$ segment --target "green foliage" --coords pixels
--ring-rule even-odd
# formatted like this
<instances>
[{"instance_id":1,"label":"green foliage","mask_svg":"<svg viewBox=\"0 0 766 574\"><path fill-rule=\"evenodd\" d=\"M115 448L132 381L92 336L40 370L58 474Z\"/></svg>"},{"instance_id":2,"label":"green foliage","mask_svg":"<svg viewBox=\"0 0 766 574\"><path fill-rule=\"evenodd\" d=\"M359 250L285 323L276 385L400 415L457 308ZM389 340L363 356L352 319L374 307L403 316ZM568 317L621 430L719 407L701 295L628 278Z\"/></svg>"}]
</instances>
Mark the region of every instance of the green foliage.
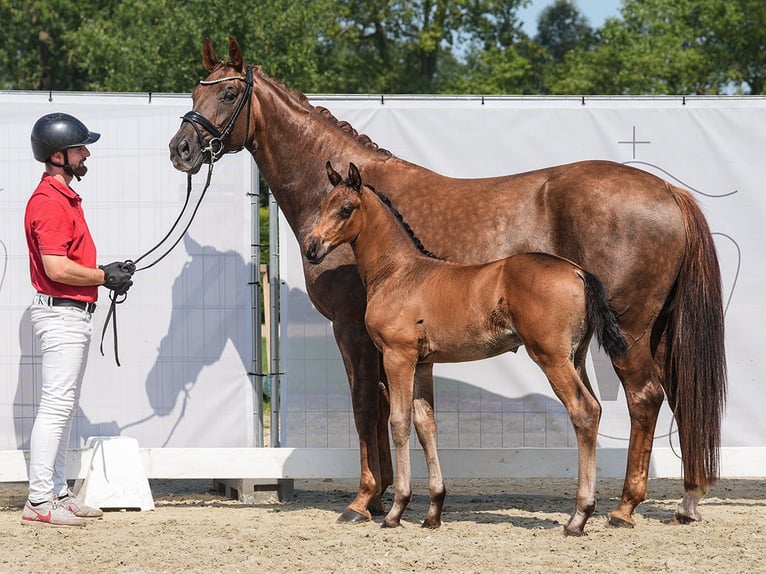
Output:
<instances>
[{"instance_id":1,"label":"green foliage","mask_svg":"<svg viewBox=\"0 0 766 574\"><path fill-rule=\"evenodd\" d=\"M259 259L261 264L268 264L270 255L268 247L269 241L269 211L268 206L262 206L259 208L260 236L260 240L261 246Z\"/></svg>"},{"instance_id":2,"label":"green foliage","mask_svg":"<svg viewBox=\"0 0 766 574\"><path fill-rule=\"evenodd\" d=\"M126 92L189 92L204 73L199 50L203 39L210 36L221 55L225 55L228 36L237 37L248 59L291 88L306 93L627 94L712 94L735 91L760 94L766 90L766 3L761 0L624 0L620 15L594 31L571 0L557 0L540 14L537 33L532 39L522 31L517 12L530 0L269 0L220 0L214 3L195 0L0 0L0 38L5 49L0 55L0 89L83 90Z\"/></svg>"},{"instance_id":3,"label":"green foliage","mask_svg":"<svg viewBox=\"0 0 766 574\"><path fill-rule=\"evenodd\" d=\"M556 62L562 61L568 52L579 47L585 49L589 48L594 40L594 32L583 15L579 11L575 3L571 0L556 0L553 4L543 9L538 20L538 31L534 40L545 50L547 59Z\"/></svg>"},{"instance_id":4,"label":"green foliage","mask_svg":"<svg viewBox=\"0 0 766 574\"><path fill-rule=\"evenodd\" d=\"M565 55L563 65L559 66L552 87L554 93L617 94L719 94L744 83L751 93L763 92L766 66L766 3L756 0L624 0L621 19L608 20L599 32L592 46L580 45Z\"/></svg>"}]
</instances>

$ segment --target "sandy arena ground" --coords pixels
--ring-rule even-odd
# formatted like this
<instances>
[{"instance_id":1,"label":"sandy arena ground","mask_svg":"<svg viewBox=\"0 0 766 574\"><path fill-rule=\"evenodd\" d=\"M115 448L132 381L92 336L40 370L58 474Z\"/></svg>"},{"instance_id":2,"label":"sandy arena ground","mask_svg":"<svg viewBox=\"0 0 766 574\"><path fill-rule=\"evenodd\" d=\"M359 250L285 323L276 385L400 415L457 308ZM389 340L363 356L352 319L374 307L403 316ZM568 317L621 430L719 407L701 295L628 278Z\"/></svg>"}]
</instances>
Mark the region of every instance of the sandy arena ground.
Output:
<instances>
[{"instance_id":1,"label":"sandy arena ground","mask_svg":"<svg viewBox=\"0 0 766 574\"><path fill-rule=\"evenodd\" d=\"M511 572L516 573L599 572L749 573L766 572L766 480L726 480L719 483L701 505L702 523L685 527L669 523L683 488L679 480L651 480L649 498L637 509L635 530L609 528L605 518L620 493L621 480L598 480L599 508L587 525L588 537L564 538L563 527L573 506L574 479L570 480L475 480L447 481L448 493L441 530L432 531L418 527L428 505L425 481L414 482L414 494L402 529L380 529L380 520L354 526L335 524L336 518L355 493L355 481L295 481L294 494L289 500L248 505L227 499L213 490L213 481L150 481L157 509L153 511L109 511L102 520L90 521L84 529L21 526L19 522L27 484L0 485L0 574L9 573L244 573L419 572L478 573Z\"/></svg>"}]
</instances>

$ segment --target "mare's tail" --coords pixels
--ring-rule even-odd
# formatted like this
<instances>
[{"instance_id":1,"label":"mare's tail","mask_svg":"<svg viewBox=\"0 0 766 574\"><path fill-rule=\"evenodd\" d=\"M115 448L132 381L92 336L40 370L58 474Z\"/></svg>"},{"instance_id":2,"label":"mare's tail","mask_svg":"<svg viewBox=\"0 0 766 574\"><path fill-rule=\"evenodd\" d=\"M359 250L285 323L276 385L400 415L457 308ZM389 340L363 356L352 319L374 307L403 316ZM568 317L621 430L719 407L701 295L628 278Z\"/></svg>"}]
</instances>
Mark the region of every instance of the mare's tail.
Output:
<instances>
[{"instance_id":1,"label":"mare's tail","mask_svg":"<svg viewBox=\"0 0 766 574\"><path fill-rule=\"evenodd\" d=\"M619 358L627 353L627 342L619 328L616 317L609 306L603 284L596 276L584 270L584 278L586 297L586 315L588 323L596 335L597 341L611 359Z\"/></svg>"},{"instance_id":2,"label":"mare's tail","mask_svg":"<svg viewBox=\"0 0 766 574\"><path fill-rule=\"evenodd\" d=\"M720 269L714 244L708 225L698 205L687 191L669 186L683 216L686 234L686 249L674 288L666 305L668 313L665 335L666 350L663 387L678 425L684 472L685 487L700 487L704 489L719 478L721 423L726 395L727 376L724 340L724 316Z\"/></svg>"}]
</instances>

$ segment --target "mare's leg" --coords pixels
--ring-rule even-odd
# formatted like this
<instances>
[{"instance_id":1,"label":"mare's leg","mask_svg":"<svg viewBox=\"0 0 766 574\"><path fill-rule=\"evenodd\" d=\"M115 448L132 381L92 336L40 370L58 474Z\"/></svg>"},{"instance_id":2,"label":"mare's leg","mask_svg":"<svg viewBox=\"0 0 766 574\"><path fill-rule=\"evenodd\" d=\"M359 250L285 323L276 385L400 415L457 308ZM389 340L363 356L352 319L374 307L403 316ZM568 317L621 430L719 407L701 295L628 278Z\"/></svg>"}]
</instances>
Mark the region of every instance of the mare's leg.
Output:
<instances>
[{"instance_id":1,"label":"mare's leg","mask_svg":"<svg viewBox=\"0 0 766 574\"><path fill-rule=\"evenodd\" d=\"M675 522L681 524L689 524L695 522L700 521L702 518L697 508L699 501L704 497L707 492L705 488L699 487L691 488L685 485L685 491L683 499L676 511L674 517Z\"/></svg>"},{"instance_id":2,"label":"mare's leg","mask_svg":"<svg viewBox=\"0 0 766 574\"><path fill-rule=\"evenodd\" d=\"M382 512L382 505L380 501L381 485L381 462L388 460L389 468L382 473L392 475L390 451L387 445L385 456L381 456L379 445L383 439L388 442L387 428L383 429L385 437L379 437L380 429L378 422L380 417L380 388L379 353L370 339L363 322L336 317L333 323L334 334L341 353L349 380L355 423L359 439L361 467L359 489L356 497L338 518L338 523L356 523L370 520L371 516L367 506L372 505L374 509Z\"/></svg>"},{"instance_id":3,"label":"mare's leg","mask_svg":"<svg viewBox=\"0 0 766 574\"><path fill-rule=\"evenodd\" d=\"M429 476L429 496L430 502L427 514L422 524L423 527L435 529L441 526L441 515L446 492L437 452L437 430L434 411L433 368L433 364L419 364L416 368L414 402L414 424L420 442L423 448Z\"/></svg>"},{"instance_id":4,"label":"mare's leg","mask_svg":"<svg viewBox=\"0 0 766 574\"><path fill-rule=\"evenodd\" d=\"M383 359L387 378L390 401L390 426L395 449L396 467L394 483L394 499L391 509L383 520L382 527L396 527L401 525L401 518L412 497L409 438L412 424L413 392L416 357L408 358L391 351L384 354Z\"/></svg>"},{"instance_id":5,"label":"mare's leg","mask_svg":"<svg viewBox=\"0 0 766 574\"><path fill-rule=\"evenodd\" d=\"M684 472L684 496L674 515L674 522L680 524L689 524L700 521L702 518L697 508L700 501L707 492L708 485L697 482L690 475L691 473ZM665 348L664 344L660 346L660 351L655 357L655 362L660 369L665 361ZM681 455L685 460L683 449Z\"/></svg>"},{"instance_id":6,"label":"mare's leg","mask_svg":"<svg viewBox=\"0 0 766 574\"><path fill-rule=\"evenodd\" d=\"M623 384L626 396L631 425L626 472L621 498L614 510L609 515L609 525L621 527L633 527L635 522L632 516L635 509L646 497L650 459L657 420L664 396L660 382L661 372L658 366L664 353L659 353L656 364L652 356L647 336L639 339L630 347L626 356L614 364L615 369Z\"/></svg>"}]
</instances>

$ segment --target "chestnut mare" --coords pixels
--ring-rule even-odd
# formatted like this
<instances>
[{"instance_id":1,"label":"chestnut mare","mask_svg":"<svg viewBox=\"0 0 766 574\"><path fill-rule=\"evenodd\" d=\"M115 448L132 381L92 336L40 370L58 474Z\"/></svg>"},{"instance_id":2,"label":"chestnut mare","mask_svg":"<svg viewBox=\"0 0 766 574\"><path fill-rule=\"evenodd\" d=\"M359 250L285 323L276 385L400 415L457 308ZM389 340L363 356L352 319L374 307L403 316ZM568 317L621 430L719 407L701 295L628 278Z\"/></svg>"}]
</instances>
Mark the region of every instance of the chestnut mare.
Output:
<instances>
[{"instance_id":1,"label":"chestnut mare","mask_svg":"<svg viewBox=\"0 0 766 574\"><path fill-rule=\"evenodd\" d=\"M521 253L488 263L468 265L440 260L425 249L388 199L363 184L358 168L351 162L346 181L327 162L327 174L333 188L321 203L319 217L302 246L307 261L316 265L341 244L350 243L367 296L365 322L371 338L382 355L390 400L390 422L396 457L394 504L383 522L383 527L397 527L412 495L409 440L413 419L428 467L430 505L422 526L438 529L446 492L438 458L432 389L414 389L414 373L424 365L484 359L525 346L530 357L540 367L570 416L578 442L578 481L575 510L564 530L567 535L583 535L586 522L595 509L596 448L601 409L587 376L585 361L593 332L612 360L623 356L628 346L607 303L602 284L597 278L569 260L545 253Z\"/></svg>"},{"instance_id":2,"label":"chestnut mare","mask_svg":"<svg viewBox=\"0 0 766 574\"><path fill-rule=\"evenodd\" d=\"M690 193L640 169L605 161L586 161L519 174L479 179L459 179L446 177L393 156L320 107L311 106L305 96L290 91L256 67L246 65L238 41L229 38L229 61L219 59L209 39L203 42L202 57L209 76L193 90L193 106L169 144L171 161L177 169L192 174L224 153L247 149L252 155L300 244L304 242L328 188L324 162L350 161L359 167L365 181L390 198L427 246L447 259L471 264L487 262L521 252L546 252L570 259L600 278L629 347L625 356L612 362L626 394L631 426L626 473L621 498L608 517L613 526L634 526L633 509L645 499L655 425L665 396L678 424L686 492L675 516L682 523L699 520L698 502L719 475L719 448L726 383L723 311L720 270L708 224ZM382 513L381 493L392 483L393 473L388 432L388 404L380 387L385 383L378 352L364 325L366 295L350 246L342 246L316 266L303 262L307 291L316 308L331 321L349 380L360 449L361 474L357 496L338 519L342 522L369 520L371 511ZM420 389L432 386L432 368L423 364L415 374Z\"/></svg>"}]
</instances>

